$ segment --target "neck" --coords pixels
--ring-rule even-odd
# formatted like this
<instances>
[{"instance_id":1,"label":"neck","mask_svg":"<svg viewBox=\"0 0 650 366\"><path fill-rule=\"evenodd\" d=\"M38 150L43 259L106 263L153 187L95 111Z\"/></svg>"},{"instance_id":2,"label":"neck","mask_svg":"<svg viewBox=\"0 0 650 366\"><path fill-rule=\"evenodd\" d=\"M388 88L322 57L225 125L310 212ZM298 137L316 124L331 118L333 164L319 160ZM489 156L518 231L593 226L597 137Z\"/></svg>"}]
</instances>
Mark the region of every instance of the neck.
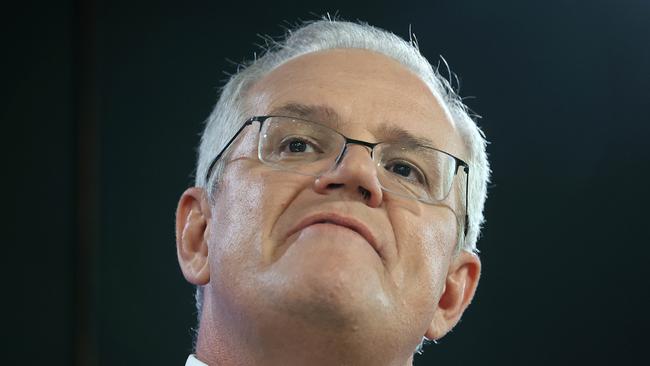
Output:
<instances>
[{"instance_id":1,"label":"neck","mask_svg":"<svg viewBox=\"0 0 650 366\"><path fill-rule=\"evenodd\" d=\"M228 366L247 365L380 365L403 366L411 365L413 360L412 352L399 354L399 346L384 337L369 338L360 330L352 332L338 331L332 329L316 332L313 326L299 322L288 320L262 326L253 326L241 317L230 317L217 316L213 311L214 307L204 306L199 329L196 350L197 358L210 365Z\"/></svg>"}]
</instances>

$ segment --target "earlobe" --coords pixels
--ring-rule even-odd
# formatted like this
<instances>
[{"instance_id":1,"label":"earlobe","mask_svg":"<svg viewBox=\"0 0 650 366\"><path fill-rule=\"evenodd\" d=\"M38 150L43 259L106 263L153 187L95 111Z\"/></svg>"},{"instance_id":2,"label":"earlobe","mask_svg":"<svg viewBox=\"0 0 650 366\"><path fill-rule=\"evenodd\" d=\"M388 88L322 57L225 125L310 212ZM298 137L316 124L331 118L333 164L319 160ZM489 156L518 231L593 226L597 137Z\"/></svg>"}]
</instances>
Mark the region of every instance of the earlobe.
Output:
<instances>
[{"instance_id":1,"label":"earlobe","mask_svg":"<svg viewBox=\"0 0 650 366\"><path fill-rule=\"evenodd\" d=\"M439 299L433 319L425 335L428 339L435 340L442 338L447 333L457 324L465 310L471 302L479 281L481 266L480 260L476 254L462 251L452 260L450 266L442 293Z\"/></svg>"},{"instance_id":2,"label":"earlobe","mask_svg":"<svg viewBox=\"0 0 650 366\"><path fill-rule=\"evenodd\" d=\"M177 209L176 216L176 235L177 255L182 272L187 281L195 285L204 285L208 283L210 276L208 254L208 244L207 239L208 229L208 225L210 218L210 207L205 198L205 193L203 189L196 187L192 187L187 189L180 198Z\"/></svg>"}]
</instances>

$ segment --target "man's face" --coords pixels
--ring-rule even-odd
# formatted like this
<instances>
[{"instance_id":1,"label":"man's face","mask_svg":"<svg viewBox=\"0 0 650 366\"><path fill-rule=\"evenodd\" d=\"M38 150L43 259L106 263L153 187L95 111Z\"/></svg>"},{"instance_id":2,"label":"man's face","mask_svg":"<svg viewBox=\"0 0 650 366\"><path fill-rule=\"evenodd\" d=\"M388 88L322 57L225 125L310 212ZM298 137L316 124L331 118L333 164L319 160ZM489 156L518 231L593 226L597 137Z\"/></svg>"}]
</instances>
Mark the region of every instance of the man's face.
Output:
<instances>
[{"instance_id":1,"label":"man's face","mask_svg":"<svg viewBox=\"0 0 650 366\"><path fill-rule=\"evenodd\" d=\"M257 159L258 128L256 123L244 130L231 149L222 182L217 191L206 233L209 251L210 287L208 306L221 318L245 323L242 327L255 334L266 334L279 327L289 331L316 329L359 336L360 332L371 337L395 337L397 347L417 344L430 325L442 293L458 235L456 213L463 213L454 203L459 190L453 189L450 204L430 205L382 192L368 148L350 144L342 161L331 171L318 178L271 169ZM306 118L332 127L350 138L373 142L397 138L395 131L400 129L419 137L430 139L436 147L463 159L466 154L457 131L445 111L422 81L396 61L370 51L345 49L308 54L287 62L256 83L247 96L251 115L283 114Z\"/></svg>"}]
</instances>

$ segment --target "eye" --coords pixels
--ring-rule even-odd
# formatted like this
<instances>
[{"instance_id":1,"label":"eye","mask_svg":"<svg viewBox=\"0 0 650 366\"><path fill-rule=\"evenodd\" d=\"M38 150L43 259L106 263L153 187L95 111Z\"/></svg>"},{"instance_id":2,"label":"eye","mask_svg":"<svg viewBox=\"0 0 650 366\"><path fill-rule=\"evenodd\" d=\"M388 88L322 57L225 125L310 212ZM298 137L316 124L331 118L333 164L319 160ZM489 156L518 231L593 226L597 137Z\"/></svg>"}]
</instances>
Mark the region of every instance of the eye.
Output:
<instances>
[{"instance_id":1,"label":"eye","mask_svg":"<svg viewBox=\"0 0 650 366\"><path fill-rule=\"evenodd\" d=\"M407 177L411 175L411 170L413 169L409 166L404 164L394 164L391 169L393 173Z\"/></svg>"},{"instance_id":2,"label":"eye","mask_svg":"<svg viewBox=\"0 0 650 366\"><path fill-rule=\"evenodd\" d=\"M285 138L281 143L279 149L280 152L288 154L300 154L320 152L319 151L316 144L303 137L298 137L294 136Z\"/></svg>"},{"instance_id":3,"label":"eye","mask_svg":"<svg viewBox=\"0 0 650 366\"><path fill-rule=\"evenodd\" d=\"M296 140L292 140L288 145L289 151L292 152L304 152L307 150L308 146L305 141Z\"/></svg>"},{"instance_id":4,"label":"eye","mask_svg":"<svg viewBox=\"0 0 650 366\"><path fill-rule=\"evenodd\" d=\"M425 184L426 180L425 177L419 169L414 165L406 161L394 161L386 164L384 168L388 171L399 177L400 179L404 179L411 182L421 184Z\"/></svg>"}]
</instances>

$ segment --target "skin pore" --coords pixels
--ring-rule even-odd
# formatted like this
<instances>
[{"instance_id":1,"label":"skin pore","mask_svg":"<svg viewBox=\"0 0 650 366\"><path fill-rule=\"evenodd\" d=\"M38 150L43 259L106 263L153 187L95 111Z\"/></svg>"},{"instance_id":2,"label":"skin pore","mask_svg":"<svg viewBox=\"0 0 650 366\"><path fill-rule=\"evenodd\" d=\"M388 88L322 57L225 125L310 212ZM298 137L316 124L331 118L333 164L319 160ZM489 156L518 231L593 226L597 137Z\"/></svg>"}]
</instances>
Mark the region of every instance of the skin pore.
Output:
<instances>
[{"instance_id":1,"label":"skin pore","mask_svg":"<svg viewBox=\"0 0 650 366\"><path fill-rule=\"evenodd\" d=\"M274 170L257 159L258 126L254 124L246 128L232 146L213 206L201 188L188 188L179 201L176 226L179 263L187 281L206 287L196 355L206 363L222 365L302 365L411 365L412 354L423 336L439 340L456 324L474 294L480 271L480 260L472 253L454 251L457 235L455 189L448 204L430 205L382 192L368 148L351 144L339 165L318 178ZM351 138L372 142L403 138L408 135L429 140L435 147L464 159L466 152L450 117L425 84L404 66L385 56L365 50L337 49L302 55L278 67L256 83L247 95L251 115L290 114L326 124ZM333 217L339 224L327 223L299 226L311 218ZM353 222L356 231L339 222Z\"/></svg>"}]
</instances>

